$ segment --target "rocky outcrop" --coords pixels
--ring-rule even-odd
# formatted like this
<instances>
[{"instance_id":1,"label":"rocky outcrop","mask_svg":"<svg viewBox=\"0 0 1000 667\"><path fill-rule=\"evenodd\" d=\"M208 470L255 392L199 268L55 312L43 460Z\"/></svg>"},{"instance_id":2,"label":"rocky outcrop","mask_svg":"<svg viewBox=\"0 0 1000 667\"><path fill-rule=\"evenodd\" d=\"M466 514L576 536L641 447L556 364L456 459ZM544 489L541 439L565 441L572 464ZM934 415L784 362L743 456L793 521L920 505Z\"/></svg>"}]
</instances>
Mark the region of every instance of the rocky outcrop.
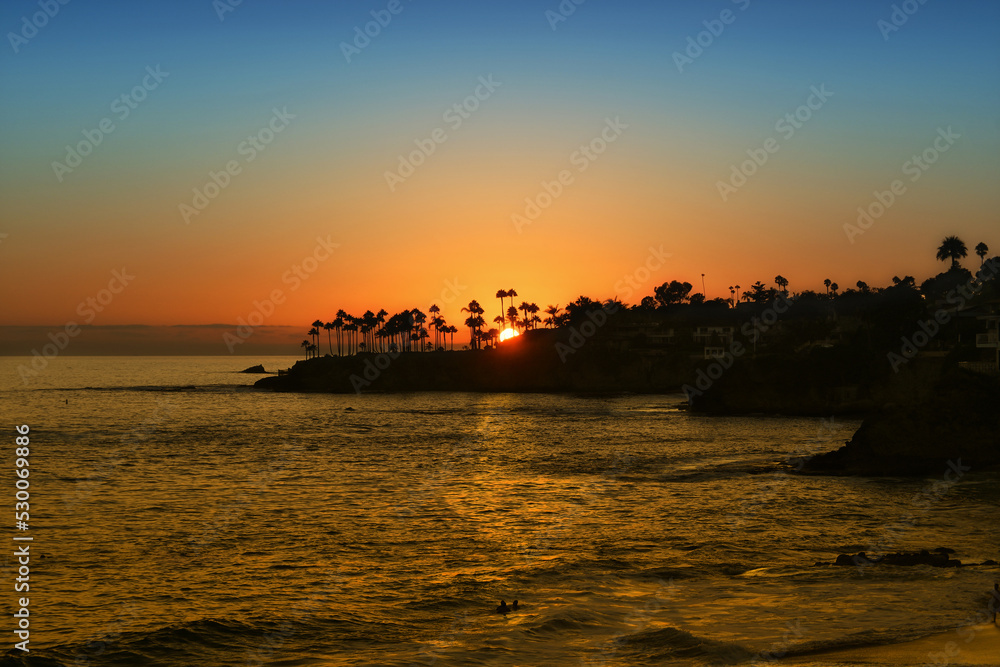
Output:
<instances>
[{"instance_id":1,"label":"rocky outcrop","mask_svg":"<svg viewBox=\"0 0 1000 667\"><path fill-rule=\"evenodd\" d=\"M247 368L238 372L242 373L253 374L263 374L267 373L267 372L262 365L258 364L258 365Z\"/></svg>"},{"instance_id":2,"label":"rocky outcrop","mask_svg":"<svg viewBox=\"0 0 1000 667\"><path fill-rule=\"evenodd\" d=\"M610 351L597 340L572 340L567 333L556 330L541 330L531 332L491 350L442 352L363 353L346 357L324 357L297 362L286 374L259 380L255 387L279 391L306 391L344 393L412 391L556 392L564 391L669 393L677 391L685 377L689 377L693 364L685 357L666 357L653 359L632 353Z\"/></svg>"},{"instance_id":3,"label":"rocky outcrop","mask_svg":"<svg viewBox=\"0 0 1000 667\"><path fill-rule=\"evenodd\" d=\"M949 366L939 374L937 381L930 383L924 397L911 403L892 403L868 416L850 441L838 450L814 457L805 464L804 472L873 475L911 475L936 474L950 480L970 470L980 470L1000 465L1000 384L996 378L980 375Z\"/></svg>"}]
</instances>

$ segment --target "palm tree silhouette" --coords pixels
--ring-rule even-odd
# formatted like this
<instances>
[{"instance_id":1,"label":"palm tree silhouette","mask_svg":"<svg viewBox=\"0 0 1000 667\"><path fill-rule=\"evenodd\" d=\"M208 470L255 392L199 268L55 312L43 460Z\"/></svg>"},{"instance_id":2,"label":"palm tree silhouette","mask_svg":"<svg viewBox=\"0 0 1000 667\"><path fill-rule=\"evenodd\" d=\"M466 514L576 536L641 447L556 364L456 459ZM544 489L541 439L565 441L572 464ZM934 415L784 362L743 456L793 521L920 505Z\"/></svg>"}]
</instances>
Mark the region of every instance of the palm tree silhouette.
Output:
<instances>
[{"instance_id":1,"label":"palm tree silhouette","mask_svg":"<svg viewBox=\"0 0 1000 667\"><path fill-rule=\"evenodd\" d=\"M324 321L317 319L311 324L315 329L315 339L314 344L318 347L319 343L318 339L320 334L320 330L324 325Z\"/></svg>"},{"instance_id":2,"label":"palm tree silhouette","mask_svg":"<svg viewBox=\"0 0 1000 667\"><path fill-rule=\"evenodd\" d=\"M504 329L506 322L504 316L504 305L503 299L508 296L508 291L501 289L497 291L495 296L500 300L501 304L501 325Z\"/></svg>"},{"instance_id":3,"label":"palm tree silhouette","mask_svg":"<svg viewBox=\"0 0 1000 667\"><path fill-rule=\"evenodd\" d=\"M300 346L303 347L306 351L306 359L308 360L310 357L309 353L310 351L311 343L307 340L303 340Z\"/></svg>"},{"instance_id":4,"label":"palm tree silhouette","mask_svg":"<svg viewBox=\"0 0 1000 667\"><path fill-rule=\"evenodd\" d=\"M530 314L530 318L528 318L528 322L531 326L531 328L534 328L534 324L541 321L541 320L537 315L540 309L536 303L532 303L528 305L528 311Z\"/></svg>"},{"instance_id":5,"label":"palm tree silhouette","mask_svg":"<svg viewBox=\"0 0 1000 667\"><path fill-rule=\"evenodd\" d=\"M989 253L989 248L985 242L980 242L975 248L976 255L980 257L981 261L981 266L983 265L985 256Z\"/></svg>"},{"instance_id":6,"label":"palm tree silhouette","mask_svg":"<svg viewBox=\"0 0 1000 667\"><path fill-rule=\"evenodd\" d=\"M314 322L314 326L307 332L310 337L310 342L312 345L313 339L318 344L319 329ZM317 345L313 345L314 349L318 347ZM322 322L320 322L319 326L322 327Z\"/></svg>"},{"instance_id":7,"label":"palm tree silhouette","mask_svg":"<svg viewBox=\"0 0 1000 667\"><path fill-rule=\"evenodd\" d=\"M827 278L827 279L824 280L824 284L826 288L826 292L827 296L829 296L831 283L831 280Z\"/></svg>"},{"instance_id":8,"label":"palm tree silhouette","mask_svg":"<svg viewBox=\"0 0 1000 667\"><path fill-rule=\"evenodd\" d=\"M952 263L951 268L955 269L959 268L958 260L967 256L967 251L965 243L956 236L948 236L943 241L936 254L936 259L943 261L951 259Z\"/></svg>"},{"instance_id":9,"label":"palm tree silhouette","mask_svg":"<svg viewBox=\"0 0 1000 667\"><path fill-rule=\"evenodd\" d=\"M830 290L832 293L834 297L836 297L839 286L836 282L832 282L830 285Z\"/></svg>"},{"instance_id":10,"label":"palm tree silhouette","mask_svg":"<svg viewBox=\"0 0 1000 667\"><path fill-rule=\"evenodd\" d=\"M348 317L347 312L340 308L337 312L337 316L334 321L334 325L337 329L338 333L338 356L342 356L342 340L343 336L342 334Z\"/></svg>"},{"instance_id":11,"label":"palm tree silhouette","mask_svg":"<svg viewBox=\"0 0 1000 667\"><path fill-rule=\"evenodd\" d=\"M787 288L788 284L788 280L781 275L777 275L774 280L777 286L780 288L786 297L788 293Z\"/></svg>"},{"instance_id":12,"label":"palm tree silhouette","mask_svg":"<svg viewBox=\"0 0 1000 667\"><path fill-rule=\"evenodd\" d=\"M438 346L438 331L439 329L438 324L441 319L437 316L441 309L436 304L432 304L427 311L431 314L430 325L435 328L434 345L434 349L436 350Z\"/></svg>"},{"instance_id":13,"label":"palm tree silhouette","mask_svg":"<svg viewBox=\"0 0 1000 667\"><path fill-rule=\"evenodd\" d=\"M558 319L558 314L560 309L558 305L549 305L544 312L550 316L544 320L544 322L548 328L553 328L556 326Z\"/></svg>"},{"instance_id":14,"label":"palm tree silhouette","mask_svg":"<svg viewBox=\"0 0 1000 667\"><path fill-rule=\"evenodd\" d=\"M322 326L328 333L328 343L330 351L330 355L332 356L332 340L330 332L334 327L334 322L327 322Z\"/></svg>"},{"instance_id":15,"label":"palm tree silhouette","mask_svg":"<svg viewBox=\"0 0 1000 667\"><path fill-rule=\"evenodd\" d=\"M470 329L470 349L479 349L479 343L480 339L479 332L485 321L481 316L485 311L476 300L471 300L467 307L462 307L462 312L467 312L471 315L466 319L465 323Z\"/></svg>"}]
</instances>

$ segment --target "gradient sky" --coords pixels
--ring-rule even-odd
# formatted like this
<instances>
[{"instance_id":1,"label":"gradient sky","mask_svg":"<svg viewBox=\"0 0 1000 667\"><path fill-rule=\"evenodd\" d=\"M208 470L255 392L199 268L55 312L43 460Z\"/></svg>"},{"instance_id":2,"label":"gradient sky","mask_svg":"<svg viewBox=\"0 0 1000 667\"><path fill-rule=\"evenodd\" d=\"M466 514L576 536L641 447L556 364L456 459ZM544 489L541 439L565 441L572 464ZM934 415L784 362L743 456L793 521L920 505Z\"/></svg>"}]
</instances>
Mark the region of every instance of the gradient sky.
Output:
<instances>
[{"instance_id":1,"label":"gradient sky","mask_svg":"<svg viewBox=\"0 0 1000 667\"><path fill-rule=\"evenodd\" d=\"M94 325L234 323L277 289L285 299L265 320L272 325L304 325L336 313L441 305L450 323L461 324L460 306L475 297L497 315L496 289L516 287L520 300L563 305L581 294L636 302L665 280L689 280L700 291L704 272L709 297L728 296L728 286L786 276L792 290L823 289L822 280L887 285L894 274L927 278L945 267L933 255L943 236L957 233L971 249L982 240L1000 251L1000 4L981 0L929 0L885 39L877 21L891 19L893 2L831 2L618 2L587 0L553 30L545 12L558 10L559 2L401 0L402 11L348 64L340 46L389 2L244 2L220 18L211 0L69 2L15 52L10 38L40 9L37 1L11 0L0 8L5 43L0 49L0 241L1 325L57 325L82 318L78 306L96 295L122 267L136 277L93 318ZM870 228L850 242L843 227L897 178L907 190ZM724 202L717 185L771 136L781 148ZM233 159L242 171L187 225L178 209ZM517 231L511 218L565 169L574 180L533 223ZM392 192L384 175L440 127L448 139ZM107 117L115 127L60 183L52 166ZM948 127L961 137L914 183L902 167ZM775 130L776 121L806 102L814 85L834 93L790 139ZM681 72L673 56L726 9L735 19ZM580 172L572 154L599 135L610 117L629 125L598 159ZM490 75L502 84L456 129L442 115ZM238 147L271 121L274 108L295 115L251 163ZM113 103L157 67L168 74L123 120ZM313 252L319 236L339 245L299 286L285 273ZM619 288L660 247L672 256L629 296Z\"/></svg>"}]
</instances>

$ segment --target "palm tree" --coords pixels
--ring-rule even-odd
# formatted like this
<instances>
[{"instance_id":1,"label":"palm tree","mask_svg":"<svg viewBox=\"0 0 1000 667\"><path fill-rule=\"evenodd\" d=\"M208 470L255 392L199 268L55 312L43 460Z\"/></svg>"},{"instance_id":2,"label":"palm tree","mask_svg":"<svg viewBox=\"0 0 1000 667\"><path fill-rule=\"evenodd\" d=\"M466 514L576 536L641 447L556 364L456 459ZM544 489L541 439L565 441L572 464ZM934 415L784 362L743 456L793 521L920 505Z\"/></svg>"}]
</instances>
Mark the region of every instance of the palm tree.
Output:
<instances>
[{"instance_id":1,"label":"palm tree","mask_svg":"<svg viewBox=\"0 0 1000 667\"><path fill-rule=\"evenodd\" d=\"M337 310L337 316L334 322L334 324L338 331L338 356L342 356L341 346L342 340L342 333L345 327L348 316L346 312L342 309Z\"/></svg>"},{"instance_id":2,"label":"palm tree","mask_svg":"<svg viewBox=\"0 0 1000 667\"><path fill-rule=\"evenodd\" d=\"M310 337L310 344L314 339L318 344L319 331L319 327L314 326L307 332ZM316 348L319 346L315 345L312 347ZM320 327L323 325L320 323Z\"/></svg>"},{"instance_id":3,"label":"palm tree","mask_svg":"<svg viewBox=\"0 0 1000 667\"><path fill-rule=\"evenodd\" d=\"M548 328L554 328L557 322L558 313L560 309L558 305L549 305L544 312L550 316L544 320L544 322Z\"/></svg>"},{"instance_id":4,"label":"palm tree","mask_svg":"<svg viewBox=\"0 0 1000 667\"><path fill-rule=\"evenodd\" d=\"M467 312L471 315L466 319L465 323L470 329L470 349L479 349L479 337L478 332L485 322L481 316L485 311L476 300L471 300L467 307L462 307L462 312Z\"/></svg>"},{"instance_id":5,"label":"palm tree","mask_svg":"<svg viewBox=\"0 0 1000 667\"><path fill-rule=\"evenodd\" d=\"M507 311L507 318L510 322L510 328L517 330L520 323L518 315L518 311L515 306L511 305Z\"/></svg>"},{"instance_id":6,"label":"palm tree","mask_svg":"<svg viewBox=\"0 0 1000 667\"><path fill-rule=\"evenodd\" d=\"M521 322L524 329L526 332L530 322L530 317L529 313L530 305L527 301L523 301L518 307L524 314Z\"/></svg>"},{"instance_id":7,"label":"palm tree","mask_svg":"<svg viewBox=\"0 0 1000 667\"><path fill-rule=\"evenodd\" d=\"M328 333L328 343L330 351L330 355L332 356L332 340L330 332L334 327L334 322L325 322L323 327Z\"/></svg>"},{"instance_id":8,"label":"palm tree","mask_svg":"<svg viewBox=\"0 0 1000 667\"><path fill-rule=\"evenodd\" d=\"M383 331L384 326L388 312L384 309L380 309L376 315L376 321L378 328L378 336L380 340L385 338ZM381 352L381 343L379 349Z\"/></svg>"},{"instance_id":9,"label":"palm tree","mask_svg":"<svg viewBox=\"0 0 1000 667\"><path fill-rule=\"evenodd\" d=\"M528 311L530 314L529 322L531 323L531 328L534 328L534 323L541 321L537 314L540 310L539 306L535 303L531 303L528 307Z\"/></svg>"},{"instance_id":10,"label":"palm tree","mask_svg":"<svg viewBox=\"0 0 1000 667\"><path fill-rule=\"evenodd\" d=\"M827 279L824 280L824 284L826 288L826 292L827 296L829 296L831 283L831 280L827 278Z\"/></svg>"},{"instance_id":11,"label":"palm tree","mask_svg":"<svg viewBox=\"0 0 1000 667\"><path fill-rule=\"evenodd\" d=\"M734 307L735 307L735 290L734 286L729 286L729 289L731 296L730 300L730 304Z\"/></svg>"},{"instance_id":12,"label":"palm tree","mask_svg":"<svg viewBox=\"0 0 1000 667\"><path fill-rule=\"evenodd\" d=\"M318 344L319 344L318 340L320 333L320 329L322 329L324 325L324 321L318 319L312 323L312 327L314 327L316 331L315 336L315 344L318 350Z\"/></svg>"},{"instance_id":13,"label":"palm tree","mask_svg":"<svg viewBox=\"0 0 1000 667\"><path fill-rule=\"evenodd\" d=\"M788 280L779 274L774 280L777 286L780 288L786 297L788 293L787 288L788 284Z\"/></svg>"},{"instance_id":14,"label":"palm tree","mask_svg":"<svg viewBox=\"0 0 1000 667\"><path fill-rule=\"evenodd\" d=\"M965 243L956 236L948 236L943 241L941 245L937 250L936 259L943 261L951 259L952 263L951 268L955 269L959 268L958 260L967 256L967 251Z\"/></svg>"},{"instance_id":15,"label":"palm tree","mask_svg":"<svg viewBox=\"0 0 1000 667\"><path fill-rule=\"evenodd\" d=\"M431 314L430 325L435 328L435 336L434 349L437 350L438 332L438 323L440 319L438 316L440 309L436 304L432 304L429 308L429 313Z\"/></svg>"},{"instance_id":16,"label":"palm tree","mask_svg":"<svg viewBox=\"0 0 1000 667\"><path fill-rule=\"evenodd\" d=\"M306 359L308 360L310 357L309 353L310 351L311 344L309 340L303 340L300 346L304 348L306 351Z\"/></svg>"},{"instance_id":17,"label":"palm tree","mask_svg":"<svg viewBox=\"0 0 1000 667\"><path fill-rule=\"evenodd\" d=\"M496 298L500 299L501 303L501 320L503 320L501 323L501 328L505 328L505 325L503 299L508 296L508 291L501 289L496 292Z\"/></svg>"},{"instance_id":18,"label":"palm tree","mask_svg":"<svg viewBox=\"0 0 1000 667\"><path fill-rule=\"evenodd\" d=\"M839 286L836 282L832 282L830 285L830 290L832 293L834 297L836 297Z\"/></svg>"},{"instance_id":19,"label":"palm tree","mask_svg":"<svg viewBox=\"0 0 1000 667\"><path fill-rule=\"evenodd\" d=\"M989 249L986 243L980 242L975 248L976 255L980 257L981 261L981 266L983 265L984 259L988 253Z\"/></svg>"}]
</instances>

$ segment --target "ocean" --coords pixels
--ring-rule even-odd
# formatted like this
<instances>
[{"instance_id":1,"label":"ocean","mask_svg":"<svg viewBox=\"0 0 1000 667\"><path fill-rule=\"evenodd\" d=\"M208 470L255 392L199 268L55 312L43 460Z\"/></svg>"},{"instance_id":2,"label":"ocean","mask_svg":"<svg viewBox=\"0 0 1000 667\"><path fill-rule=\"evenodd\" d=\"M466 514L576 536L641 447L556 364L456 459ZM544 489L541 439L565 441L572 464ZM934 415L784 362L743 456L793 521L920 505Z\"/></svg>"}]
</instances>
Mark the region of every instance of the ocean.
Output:
<instances>
[{"instance_id":1,"label":"ocean","mask_svg":"<svg viewBox=\"0 0 1000 667\"><path fill-rule=\"evenodd\" d=\"M799 664L838 665L823 656L837 647L875 646L947 632L958 642L982 616L998 567L834 567L838 553L951 548L965 563L999 558L1000 474L974 470L915 478L807 477L793 473L803 458L839 447L857 428L860 419L697 415L681 410L682 395L609 395L432 393L341 395L267 393L250 387L257 376L234 372L261 361L268 370L291 366L293 357L58 357L25 385L17 373L25 358L3 357L0 408L7 437L5 468L15 470L15 425L30 426L30 529L18 532L11 516L7 538L30 535L30 593L13 592L18 565L11 545L0 558L7 586L6 609L30 597L30 654L15 649L14 622L8 613L4 665L746 665L793 659ZM495 613L501 599L521 607L510 614ZM13 515L15 475L5 477Z\"/></svg>"}]
</instances>

